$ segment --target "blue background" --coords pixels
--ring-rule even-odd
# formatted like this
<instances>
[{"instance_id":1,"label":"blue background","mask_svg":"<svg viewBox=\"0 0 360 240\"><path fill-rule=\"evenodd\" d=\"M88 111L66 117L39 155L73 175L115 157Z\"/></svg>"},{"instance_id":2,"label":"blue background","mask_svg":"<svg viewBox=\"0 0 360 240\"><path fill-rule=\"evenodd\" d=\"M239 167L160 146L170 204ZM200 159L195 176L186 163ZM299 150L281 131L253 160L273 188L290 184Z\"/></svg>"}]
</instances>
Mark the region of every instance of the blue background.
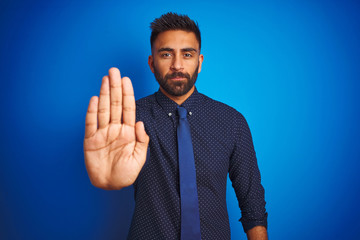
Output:
<instances>
[{"instance_id":1,"label":"blue background","mask_svg":"<svg viewBox=\"0 0 360 240\"><path fill-rule=\"evenodd\" d=\"M356 1L321 1L317 0L263 1L120 1L66 1L1 1L0 6L1 149L0 174L0 239L122 239L126 237L134 205L132 187L117 191L105 191L91 186L85 169L82 146L85 115L90 97L98 94L102 77L111 66L119 67L122 73L132 79L137 99L155 92L158 86L147 64L147 58L150 53L149 24L153 19L168 11L183 13L198 21L202 32L204 61L197 83L198 90L239 110L248 120L252 133L266 195L270 239L359 239L360 231L359 143L360 37L360 3ZM240 214L233 188L228 184L228 205L233 239L246 239L239 220Z\"/></svg>"}]
</instances>

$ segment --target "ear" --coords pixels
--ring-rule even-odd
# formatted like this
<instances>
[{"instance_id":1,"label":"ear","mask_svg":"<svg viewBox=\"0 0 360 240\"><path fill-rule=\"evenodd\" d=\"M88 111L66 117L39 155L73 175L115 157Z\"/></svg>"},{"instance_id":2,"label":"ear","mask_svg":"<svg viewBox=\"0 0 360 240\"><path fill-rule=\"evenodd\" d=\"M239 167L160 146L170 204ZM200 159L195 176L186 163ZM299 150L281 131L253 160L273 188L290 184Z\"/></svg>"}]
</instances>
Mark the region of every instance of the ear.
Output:
<instances>
[{"instance_id":1,"label":"ear","mask_svg":"<svg viewBox=\"0 0 360 240\"><path fill-rule=\"evenodd\" d=\"M148 64L153 74L154 72L154 67L153 62L154 64L153 60L153 56L151 54L148 58Z\"/></svg>"},{"instance_id":2,"label":"ear","mask_svg":"<svg viewBox=\"0 0 360 240\"><path fill-rule=\"evenodd\" d=\"M199 56L199 64L198 73L200 73L201 72L202 64L204 57L201 53Z\"/></svg>"}]
</instances>

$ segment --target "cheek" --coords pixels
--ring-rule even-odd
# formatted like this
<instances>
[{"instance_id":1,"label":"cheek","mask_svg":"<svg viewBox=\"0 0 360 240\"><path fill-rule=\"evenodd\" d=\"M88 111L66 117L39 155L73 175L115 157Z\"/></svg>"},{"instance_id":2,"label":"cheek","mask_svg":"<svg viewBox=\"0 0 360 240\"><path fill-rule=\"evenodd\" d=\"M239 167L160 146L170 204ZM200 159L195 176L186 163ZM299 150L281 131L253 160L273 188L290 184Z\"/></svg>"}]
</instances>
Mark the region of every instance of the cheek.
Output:
<instances>
[{"instance_id":1,"label":"cheek","mask_svg":"<svg viewBox=\"0 0 360 240\"><path fill-rule=\"evenodd\" d=\"M170 65L165 62L161 61L163 62L157 62L155 63L154 61L154 68L156 68L156 69L160 74L164 76L165 75L169 72L170 66Z\"/></svg>"},{"instance_id":2,"label":"cheek","mask_svg":"<svg viewBox=\"0 0 360 240\"><path fill-rule=\"evenodd\" d=\"M191 64L190 61L187 65L186 69L188 73L193 73L199 65L199 62L197 61L191 61Z\"/></svg>"}]
</instances>

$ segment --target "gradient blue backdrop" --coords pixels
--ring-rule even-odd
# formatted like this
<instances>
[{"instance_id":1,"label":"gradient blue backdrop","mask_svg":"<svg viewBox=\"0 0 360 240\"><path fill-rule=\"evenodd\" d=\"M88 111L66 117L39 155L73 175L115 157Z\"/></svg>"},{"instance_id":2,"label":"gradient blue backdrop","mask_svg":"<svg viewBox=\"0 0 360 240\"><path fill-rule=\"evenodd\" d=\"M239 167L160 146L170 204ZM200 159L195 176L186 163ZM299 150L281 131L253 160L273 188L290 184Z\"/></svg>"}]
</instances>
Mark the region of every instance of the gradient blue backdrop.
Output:
<instances>
[{"instance_id":1,"label":"gradient blue backdrop","mask_svg":"<svg viewBox=\"0 0 360 240\"><path fill-rule=\"evenodd\" d=\"M147 58L150 53L149 38L149 22L167 11L183 12L198 21L202 32L204 63L197 84L199 91L230 105L243 113L250 124L266 194L270 238L275 239L359 239L360 229L359 145L360 35L360 1L312 1L308 0L278 1L110 1L9 1L0 2L1 153L0 168L0 239L122 239L126 237L134 205L132 187L117 191L105 191L91 186L85 169L82 146L85 114L90 97L98 94L102 77L111 66L119 67L122 74L132 78L137 99L153 93L158 87L147 65ZM234 192L229 182L227 199L233 239L246 239L239 220L240 212Z\"/></svg>"}]
</instances>

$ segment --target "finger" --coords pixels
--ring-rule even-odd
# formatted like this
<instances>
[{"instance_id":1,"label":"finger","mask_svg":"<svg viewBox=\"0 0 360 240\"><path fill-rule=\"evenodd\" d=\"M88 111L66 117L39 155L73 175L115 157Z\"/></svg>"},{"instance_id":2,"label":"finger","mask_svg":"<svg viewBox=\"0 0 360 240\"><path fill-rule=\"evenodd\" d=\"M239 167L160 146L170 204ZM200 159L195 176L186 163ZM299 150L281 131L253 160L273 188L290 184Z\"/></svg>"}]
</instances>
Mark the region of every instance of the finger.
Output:
<instances>
[{"instance_id":1,"label":"finger","mask_svg":"<svg viewBox=\"0 0 360 240\"><path fill-rule=\"evenodd\" d=\"M98 102L98 98L99 97L95 96L90 99L90 100L86 116L85 125L85 138L88 138L94 135L97 130L97 120Z\"/></svg>"},{"instance_id":2,"label":"finger","mask_svg":"<svg viewBox=\"0 0 360 240\"><path fill-rule=\"evenodd\" d=\"M102 86L101 84L99 103L98 114L99 128L103 128L107 126L109 124L110 116L110 95L109 78L108 76L104 76L102 80Z\"/></svg>"},{"instance_id":3,"label":"finger","mask_svg":"<svg viewBox=\"0 0 360 240\"><path fill-rule=\"evenodd\" d=\"M135 126L136 136L136 142L134 152L134 157L137 161L140 167L144 165L146 159L147 151L149 140L149 136L146 134L143 122L137 122Z\"/></svg>"},{"instance_id":4,"label":"finger","mask_svg":"<svg viewBox=\"0 0 360 240\"><path fill-rule=\"evenodd\" d=\"M110 122L113 123L120 123L122 111L122 91L121 80L120 71L116 68L112 68L109 70L110 90Z\"/></svg>"},{"instance_id":5,"label":"finger","mask_svg":"<svg viewBox=\"0 0 360 240\"><path fill-rule=\"evenodd\" d=\"M122 87L123 93L122 91L123 99L123 117L122 115L123 124L134 127L135 125L136 112L136 108L134 94L133 87L131 81L128 77L124 77L122 80Z\"/></svg>"}]
</instances>

